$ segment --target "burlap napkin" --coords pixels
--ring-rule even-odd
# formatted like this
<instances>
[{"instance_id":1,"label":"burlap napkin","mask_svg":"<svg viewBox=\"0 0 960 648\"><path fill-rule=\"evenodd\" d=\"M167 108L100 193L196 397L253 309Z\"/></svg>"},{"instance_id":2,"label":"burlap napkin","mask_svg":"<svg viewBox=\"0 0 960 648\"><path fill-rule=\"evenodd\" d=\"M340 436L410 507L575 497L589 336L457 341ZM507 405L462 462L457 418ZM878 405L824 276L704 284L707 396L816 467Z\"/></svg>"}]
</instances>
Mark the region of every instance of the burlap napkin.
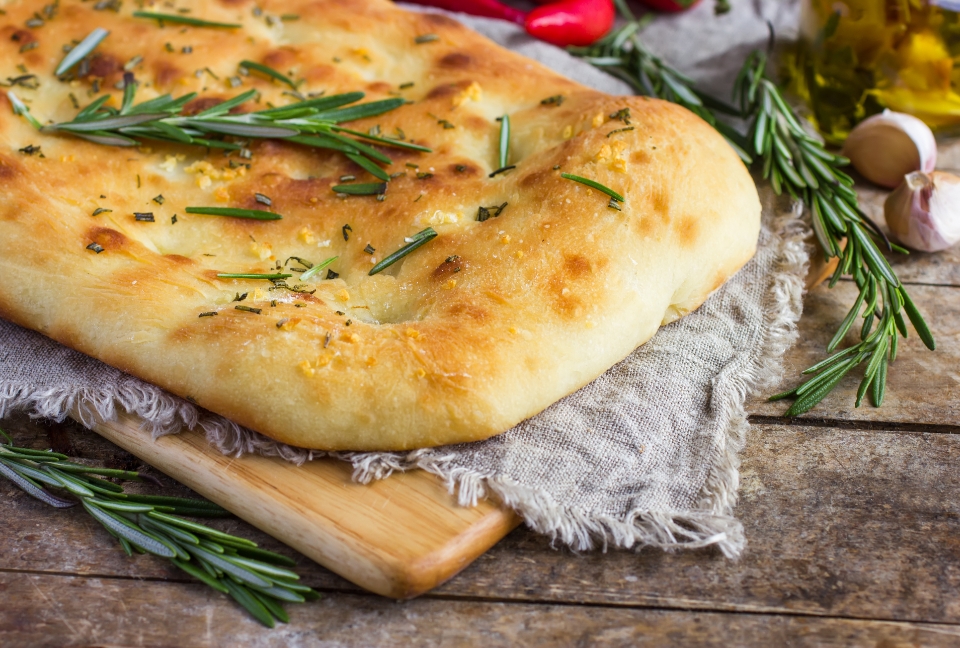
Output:
<instances>
[{"instance_id":1,"label":"burlap napkin","mask_svg":"<svg viewBox=\"0 0 960 648\"><path fill-rule=\"evenodd\" d=\"M484 442L401 453L357 453L337 455L353 464L358 481L387 477L392 471L421 467L444 478L466 506L491 493L522 516L528 526L574 548L652 546L667 548L715 545L728 556L737 556L744 546L742 527L732 515L738 486L737 457L747 427L743 404L748 391L764 387L778 375L780 357L792 340L801 308L802 281L807 257L803 242L805 230L788 201L777 200L764 188L764 224L756 257L696 312L660 330L652 340L589 385L500 436ZM321 454L283 446L37 334L0 320L0 418L13 409L26 409L39 416L62 418L73 409L88 423L113 417L118 406L143 418L145 431L156 435L176 432L183 427L202 427L210 441L225 453L261 452L301 463ZM624 85L554 48L525 38L514 25L477 19L464 21L483 33L584 83L614 94L630 93ZM762 2L737 20L763 25ZM675 21L664 28L661 38L683 27ZM694 16L685 20L713 20Z\"/></svg>"}]
</instances>

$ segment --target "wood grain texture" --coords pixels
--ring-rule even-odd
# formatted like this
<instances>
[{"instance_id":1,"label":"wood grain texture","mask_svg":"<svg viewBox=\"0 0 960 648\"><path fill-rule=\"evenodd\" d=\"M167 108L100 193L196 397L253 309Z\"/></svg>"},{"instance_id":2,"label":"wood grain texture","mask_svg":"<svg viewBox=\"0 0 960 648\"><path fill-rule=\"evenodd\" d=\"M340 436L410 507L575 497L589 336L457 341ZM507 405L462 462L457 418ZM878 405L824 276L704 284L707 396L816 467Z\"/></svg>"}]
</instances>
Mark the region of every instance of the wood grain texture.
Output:
<instances>
[{"instance_id":1,"label":"wood grain texture","mask_svg":"<svg viewBox=\"0 0 960 648\"><path fill-rule=\"evenodd\" d=\"M954 469L960 459L960 437L942 434L908 434L786 426L754 425L743 456L741 501L736 513L744 523L749 544L744 556L734 563L711 551L668 553L656 551L575 554L550 548L549 540L519 528L452 580L429 595L452 600L473 599L537 603L571 603L612 606L890 619L915 622L960 623L960 474ZM80 511L55 512L0 482L4 527L0 529L0 569L189 582L188 578L150 555L128 559L104 532ZM329 591L358 593L358 588L303 558L297 568L305 583ZM288 554L288 550L239 521L223 521L224 528ZM158 587L157 583L143 583L145 589Z\"/></svg>"},{"instance_id":2,"label":"wood grain texture","mask_svg":"<svg viewBox=\"0 0 960 648\"><path fill-rule=\"evenodd\" d=\"M0 609L0 642L9 647L113 645L136 646L156 645L297 647L306 646L635 646L888 646L953 646L960 638L960 627L955 626L769 615L702 613L671 610L655 610L420 599L398 603L368 596L333 594L312 605L291 608L291 623L268 631L249 619L239 617L224 600L210 595L201 586L166 583L151 584L150 588L129 580L0 572L0 587L6 602ZM162 607L155 605L157 596L165 602Z\"/></svg>"},{"instance_id":3,"label":"wood grain texture","mask_svg":"<svg viewBox=\"0 0 960 648\"><path fill-rule=\"evenodd\" d=\"M909 339L901 341L897 361L890 366L884 406L875 409L866 398L860 408L854 407L856 393L863 370L851 372L822 402L798 419L830 419L960 426L960 336L960 289L951 287L916 285L909 287L909 292L936 337L937 351L926 350L911 327ZM833 290L819 286L806 295L799 340L785 355L782 382L759 396L748 400L747 409L753 415L780 416L789 406L784 402L767 402L765 396L785 390L799 383L802 371L825 357L825 349L856 297L856 286L851 282L840 282ZM859 327L855 325L846 342L853 343L858 339Z\"/></svg>"},{"instance_id":4,"label":"wood grain texture","mask_svg":"<svg viewBox=\"0 0 960 648\"><path fill-rule=\"evenodd\" d=\"M657 551L576 554L550 550L548 541L530 534L513 533L457 578L435 592L442 595L477 596L492 592L529 601L572 601L595 604L825 615L960 623L960 506L960 479L955 468L960 456L960 438L953 435L919 435L865 431L764 425L753 427L742 457L741 500L735 514L743 522L749 545L736 563L710 551L669 554Z\"/></svg>"},{"instance_id":5,"label":"wood grain texture","mask_svg":"<svg viewBox=\"0 0 960 648\"><path fill-rule=\"evenodd\" d=\"M368 590L394 598L409 598L430 590L464 568L518 524L518 517L487 500L474 507L460 507L438 478L423 471L415 471L365 485L351 481L352 468L347 463L326 458L298 466L279 459L250 455L239 458L221 455L201 434L186 431L152 440L132 415L120 414L117 420L96 425L94 429L106 438L309 557Z\"/></svg>"}]
</instances>

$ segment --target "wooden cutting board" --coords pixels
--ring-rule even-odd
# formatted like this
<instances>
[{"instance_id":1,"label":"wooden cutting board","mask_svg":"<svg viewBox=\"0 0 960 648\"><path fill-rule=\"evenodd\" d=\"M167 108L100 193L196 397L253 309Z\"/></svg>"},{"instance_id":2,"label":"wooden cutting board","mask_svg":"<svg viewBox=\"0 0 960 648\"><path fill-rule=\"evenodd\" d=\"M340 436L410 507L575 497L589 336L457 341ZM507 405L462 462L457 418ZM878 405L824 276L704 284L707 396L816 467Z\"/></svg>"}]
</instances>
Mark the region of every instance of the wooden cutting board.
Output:
<instances>
[{"instance_id":1,"label":"wooden cutting board","mask_svg":"<svg viewBox=\"0 0 960 648\"><path fill-rule=\"evenodd\" d=\"M185 430L153 441L135 416L122 413L117 420L96 425L93 429L109 440L260 529L363 588L396 599L411 598L432 589L458 573L519 524L519 517L487 500L474 507L460 507L439 478L422 470L400 473L364 486L351 481L351 465L341 461L322 459L298 467L283 460L250 455L239 458L224 456L209 445L200 433Z\"/></svg>"}]
</instances>

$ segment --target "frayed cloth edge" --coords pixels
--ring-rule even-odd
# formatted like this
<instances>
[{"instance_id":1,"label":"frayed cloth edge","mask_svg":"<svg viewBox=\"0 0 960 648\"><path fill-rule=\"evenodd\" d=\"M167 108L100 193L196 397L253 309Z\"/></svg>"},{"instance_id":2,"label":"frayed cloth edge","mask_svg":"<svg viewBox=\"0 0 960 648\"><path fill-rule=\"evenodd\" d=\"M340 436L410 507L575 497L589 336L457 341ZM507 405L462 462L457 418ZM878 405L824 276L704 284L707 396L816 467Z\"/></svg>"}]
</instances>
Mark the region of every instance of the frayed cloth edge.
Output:
<instances>
[{"instance_id":1,"label":"frayed cloth edge","mask_svg":"<svg viewBox=\"0 0 960 648\"><path fill-rule=\"evenodd\" d=\"M225 418L202 409L155 386L135 380L121 380L120 384L94 387L77 387L71 390L37 390L31 385L9 382L0 387L0 419L14 411L24 411L32 417L62 421L71 415L89 429L103 422L117 420L118 407L140 419L140 427L155 439L161 436L178 433L184 429L203 431L207 441L223 454L237 456L250 453L279 457L298 466L328 453L289 446L242 427Z\"/></svg>"}]
</instances>

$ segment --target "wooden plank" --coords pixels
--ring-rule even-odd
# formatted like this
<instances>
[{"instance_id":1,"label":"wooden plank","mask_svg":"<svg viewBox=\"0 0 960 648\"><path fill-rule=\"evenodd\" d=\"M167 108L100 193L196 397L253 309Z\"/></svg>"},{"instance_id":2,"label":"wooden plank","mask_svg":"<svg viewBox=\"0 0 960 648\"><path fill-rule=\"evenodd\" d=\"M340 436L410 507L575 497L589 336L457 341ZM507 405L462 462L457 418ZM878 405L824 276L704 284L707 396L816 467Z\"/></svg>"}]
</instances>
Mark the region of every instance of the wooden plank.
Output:
<instances>
[{"instance_id":1,"label":"wooden plank","mask_svg":"<svg viewBox=\"0 0 960 648\"><path fill-rule=\"evenodd\" d=\"M513 513L485 500L476 507L460 507L438 478L423 471L413 471L365 486L351 481L352 468L345 462L322 458L299 467L276 458L248 455L240 458L225 456L210 446L200 433L186 431L151 441L134 416L119 414L116 420L93 426L99 434L247 521L347 579L371 591L395 598L407 598L424 593L456 574L520 523Z\"/></svg>"},{"instance_id":2,"label":"wooden plank","mask_svg":"<svg viewBox=\"0 0 960 648\"><path fill-rule=\"evenodd\" d=\"M457 578L436 591L441 595L478 596L494 591L513 599L743 611L817 614L918 621L960 623L960 505L960 436L941 434L909 434L786 426L754 426L742 457L741 501L735 512L744 525L749 544L740 561L730 561L713 551L665 553L658 551L571 554L551 549L547 539L520 533L512 534Z\"/></svg>"},{"instance_id":3,"label":"wooden plank","mask_svg":"<svg viewBox=\"0 0 960 648\"><path fill-rule=\"evenodd\" d=\"M915 285L910 287L910 293L936 336L937 351L929 352L911 329L909 338L901 343L898 358L890 368L884 406L875 409L866 398L860 408L854 408L856 393L863 370L851 372L825 400L800 419L834 419L958 426L960 422L960 297L960 288ZM808 293L804 305L804 313L799 325L800 337L797 343L785 356L782 383L768 390L763 396L750 399L746 407L751 414L780 417L790 402L767 402L764 396L784 390L798 384L802 370L825 357L825 348L856 297L856 286L850 282L842 282L833 289L818 288ZM851 331L848 340L851 344L858 339L859 331Z\"/></svg>"},{"instance_id":4,"label":"wooden plank","mask_svg":"<svg viewBox=\"0 0 960 648\"><path fill-rule=\"evenodd\" d=\"M0 610L0 643L6 646L133 645L243 646L276 647L315 645L358 646L385 645L451 646L468 645L501 646L773 646L954 646L960 638L960 627L954 626L774 615L732 614L559 605L517 604L482 601L448 601L421 599L399 603L371 596L332 594L313 604L290 606L291 623L269 630L237 612L225 598L200 586L166 583L145 587L137 581L34 574L0 573L0 588L5 598Z\"/></svg>"},{"instance_id":5,"label":"wooden plank","mask_svg":"<svg viewBox=\"0 0 960 648\"><path fill-rule=\"evenodd\" d=\"M576 553L552 548L547 539L520 528L431 595L452 599L478 599L675 608L738 612L822 615L960 624L960 471L960 436L941 434L910 434L803 427L755 425L743 454L741 502L735 513L745 525L749 546L740 561L731 561L710 550L668 554L657 550ZM0 506L6 524L0 528L0 569L187 580L159 559L144 555L129 560L106 534L79 512L55 512L6 486ZM307 560L297 567L307 585L350 592L353 586ZM263 536L238 521L229 529L261 542ZM143 583L144 589L158 588L156 583ZM158 605L167 603L157 592Z\"/></svg>"}]
</instances>

